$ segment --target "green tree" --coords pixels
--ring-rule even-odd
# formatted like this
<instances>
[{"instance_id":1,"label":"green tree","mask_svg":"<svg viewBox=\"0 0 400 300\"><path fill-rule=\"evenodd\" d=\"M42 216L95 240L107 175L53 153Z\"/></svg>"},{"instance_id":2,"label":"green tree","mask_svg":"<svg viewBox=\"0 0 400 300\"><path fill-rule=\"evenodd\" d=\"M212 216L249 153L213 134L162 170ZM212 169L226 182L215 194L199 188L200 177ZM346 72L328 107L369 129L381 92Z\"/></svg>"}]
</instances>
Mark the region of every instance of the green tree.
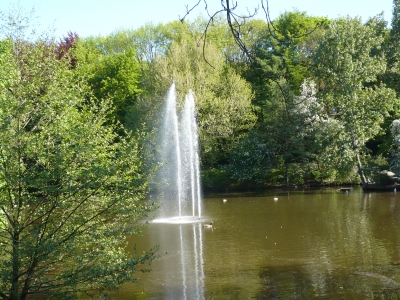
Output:
<instances>
[{"instance_id":1,"label":"green tree","mask_svg":"<svg viewBox=\"0 0 400 300\"><path fill-rule=\"evenodd\" d=\"M76 299L80 293L96 295L117 289L123 282L134 281L134 273L141 264L152 262L154 255L153 249L141 255L126 252L127 235L140 233L142 226L137 221L154 208L144 201L147 181L143 176L141 154L137 138L123 138L116 135L117 125L110 125L107 118L112 108L111 101L93 102L90 90L83 79L71 70L68 59L57 59L55 46L48 42L25 42L19 39L7 39L0 42L0 265L0 298L6 300L26 299L33 294L40 294L53 299Z\"/></svg>"},{"instance_id":2,"label":"green tree","mask_svg":"<svg viewBox=\"0 0 400 300\"><path fill-rule=\"evenodd\" d=\"M204 166L213 166L226 163L230 152L236 144L254 124L255 120L251 104L252 94L249 84L225 63L224 56L211 44L206 45L205 54L208 59L209 64L204 60L202 47L197 46L190 41L183 41L179 43L173 43L170 48L167 57L160 59L157 63L157 72L154 82L159 85L153 90L165 91L174 79L176 84L179 98L182 102L186 93L191 89L195 93L199 130L200 143L202 150L202 162Z\"/></svg>"},{"instance_id":3,"label":"green tree","mask_svg":"<svg viewBox=\"0 0 400 300\"><path fill-rule=\"evenodd\" d=\"M315 74L319 80L321 91L319 95L320 100L331 118L335 119L341 129L332 141L338 150L342 148L339 155L343 157L350 156L352 161L351 165L356 166L362 183L366 186L367 180L364 175L361 158L365 151L365 143L374 137L382 130L381 126L385 119L395 106L396 102L394 92L383 85L376 84L378 76L385 71L385 59L381 51L375 51L381 47L384 38L375 31L377 27L372 23L364 26L359 19L342 18L332 22L314 56Z\"/></svg>"},{"instance_id":4,"label":"green tree","mask_svg":"<svg viewBox=\"0 0 400 300\"><path fill-rule=\"evenodd\" d=\"M234 151L230 160L230 169L234 178L244 182L263 184L302 184L308 181L323 181L327 176L320 171L311 170L317 165L317 158L320 151L317 137L321 130L320 122L325 122L326 117L316 97L316 90L314 82L305 81L302 85L301 96L293 96L291 101L285 106L280 89L276 86L274 95L268 105L268 117L262 122L258 123L250 133Z\"/></svg>"},{"instance_id":5,"label":"green tree","mask_svg":"<svg viewBox=\"0 0 400 300\"><path fill-rule=\"evenodd\" d=\"M93 95L97 98L99 102L105 101L110 98L114 106L114 110L110 118L115 119L126 125L126 115L134 106L138 96L143 92L140 87L141 79L141 69L136 57L136 52L132 46L127 46L124 50L116 51L103 51L104 38L100 37L98 38L90 38L87 40L79 40L76 47L73 51L73 56L77 61L77 65L76 72L81 73L93 91Z\"/></svg>"},{"instance_id":6,"label":"green tree","mask_svg":"<svg viewBox=\"0 0 400 300\"><path fill-rule=\"evenodd\" d=\"M102 52L105 55L113 53L120 53L131 47L135 47L137 60L143 65L146 63L150 63L159 55L164 56L173 41L179 42L181 40L190 38L194 34L198 34L195 27L190 23L182 23L178 21L174 21L166 24L157 24L149 23L135 30L119 30L106 37L94 37L90 38L90 43L99 43L95 41L100 41Z\"/></svg>"},{"instance_id":7,"label":"green tree","mask_svg":"<svg viewBox=\"0 0 400 300\"><path fill-rule=\"evenodd\" d=\"M289 83L293 91L299 95L300 87L304 80L310 76L310 70L312 53L316 46L316 41L320 40L328 22L327 18L319 17L312 17L303 12L295 10L292 12L286 12L278 17L274 22L272 38L275 42L275 53L281 57L284 68L284 76Z\"/></svg>"},{"instance_id":8,"label":"green tree","mask_svg":"<svg viewBox=\"0 0 400 300\"><path fill-rule=\"evenodd\" d=\"M399 42L400 36L400 2L397 0L393 0L393 8L392 15L391 28L388 36L386 40L385 47L387 59L387 69L385 74L383 77L384 82L389 86L387 87L393 88L396 92L398 96L400 92L400 85L398 80L400 73L400 46Z\"/></svg>"},{"instance_id":9,"label":"green tree","mask_svg":"<svg viewBox=\"0 0 400 300\"><path fill-rule=\"evenodd\" d=\"M392 169L396 174L398 177L400 173L400 120L394 120L391 125L391 127L390 127L393 140L392 158L391 165Z\"/></svg>"},{"instance_id":10,"label":"green tree","mask_svg":"<svg viewBox=\"0 0 400 300\"><path fill-rule=\"evenodd\" d=\"M255 61L253 67L248 69L245 76L252 86L255 96L253 103L258 119L256 127L257 132L253 131L251 139L256 138L263 147L254 147L256 157L268 158L262 172L259 172L259 162L253 161L246 165L247 170L256 170L253 175L260 174L272 183L298 184L310 179L305 173L305 169L309 167L312 157L313 138L309 130L310 125L305 120L306 116L300 112L297 106L302 105L296 99L302 90L300 86L310 74L311 59L316 43L321 37L327 19L310 17L303 13L296 11L280 15L278 19L268 26L269 30L262 27L259 35L254 35L259 40L252 43L251 52ZM252 172L240 172L239 165L243 165L241 158L234 160L240 164L232 168L237 169L234 173L242 179ZM243 154L247 154L249 148L244 144ZM262 156L258 155L262 149L266 151ZM242 153L240 148L236 154Z\"/></svg>"}]
</instances>

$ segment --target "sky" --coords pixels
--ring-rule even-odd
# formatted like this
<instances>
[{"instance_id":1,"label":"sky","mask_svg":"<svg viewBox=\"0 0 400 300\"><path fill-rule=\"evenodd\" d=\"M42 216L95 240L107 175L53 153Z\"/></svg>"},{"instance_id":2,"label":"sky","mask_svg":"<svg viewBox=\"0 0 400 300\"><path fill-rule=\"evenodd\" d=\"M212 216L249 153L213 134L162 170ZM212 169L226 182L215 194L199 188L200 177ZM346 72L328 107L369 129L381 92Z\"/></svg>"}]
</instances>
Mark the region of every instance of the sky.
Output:
<instances>
[{"instance_id":1,"label":"sky","mask_svg":"<svg viewBox=\"0 0 400 300\"><path fill-rule=\"evenodd\" d=\"M6 11L12 6L18 4L25 10L34 9L42 29L53 28L56 37L61 37L66 35L68 31L76 32L81 37L96 36L100 35L105 36L119 29L136 29L148 23L166 23L170 21L177 20L186 13L186 7L193 7L199 0L0 0L0 11ZM325 16L331 19L344 16L361 17L364 22L369 18L383 12L386 20L390 26L392 11L392 0L281 0L269 0L271 18L275 19L282 13L296 9L311 16ZM257 17L266 20L260 5L261 0L236 0L238 5L237 12L246 13L248 8L251 12L258 6L260 7ZM200 15L206 16L205 9L205 0L200 0L200 3L189 15L189 20L193 19ZM220 9L221 0L206 0L211 13Z\"/></svg>"}]
</instances>

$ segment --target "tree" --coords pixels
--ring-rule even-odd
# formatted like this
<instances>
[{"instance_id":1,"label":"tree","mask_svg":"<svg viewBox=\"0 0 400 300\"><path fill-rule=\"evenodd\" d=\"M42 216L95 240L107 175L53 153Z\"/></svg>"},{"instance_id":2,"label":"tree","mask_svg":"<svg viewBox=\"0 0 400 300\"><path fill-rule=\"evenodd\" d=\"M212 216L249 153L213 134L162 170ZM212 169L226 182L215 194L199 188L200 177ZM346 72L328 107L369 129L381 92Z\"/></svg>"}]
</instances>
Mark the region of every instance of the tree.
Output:
<instances>
[{"instance_id":1,"label":"tree","mask_svg":"<svg viewBox=\"0 0 400 300\"><path fill-rule=\"evenodd\" d=\"M109 124L107 117L112 108L110 101L94 102L89 88L78 74L69 69L69 59L57 59L55 45L46 41L27 42L23 40L9 38L0 42L0 157L0 298L6 300L27 299L28 295L39 294L56 299L76 299L80 293L93 295L116 289L125 281L135 281L134 274L139 265L151 262L154 258L154 249L141 255L126 253L126 235L141 233L141 225L137 222L155 207L144 201L147 182L141 168L141 150L138 145L138 139L127 134L125 138L118 136L115 132L124 128Z\"/></svg>"},{"instance_id":2,"label":"tree","mask_svg":"<svg viewBox=\"0 0 400 300\"><path fill-rule=\"evenodd\" d=\"M393 139L392 159L391 164L392 169L393 169L397 176L399 176L400 172L400 119L399 121L398 119L393 121L390 128Z\"/></svg>"},{"instance_id":3,"label":"tree","mask_svg":"<svg viewBox=\"0 0 400 300\"><path fill-rule=\"evenodd\" d=\"M205 45L207 35L212 24L217 20L224 20L229 29L232 38L239 49L249 62L254 62L255 57L253 52L250 50L253 43L247 44L252 38L248 39L250 26L247 24L260 10L264 13L268 30L276 39L280 44L290 43L298 39L302 39L310 34L325 23L325 18L320 18L315 27L310 29L303 26L304 25L311 25L313 21L300 24L292 23L290 19L302 17L301 14L289 16L289 20L282 20L281 25L284 25L284 31L280 32L278 31L270 17L269 6L269 0L261 0L259 6L252 8L246 7L247 13L240 13L236 11L240 8L243 9L240 2L235 2L228 0L222 0L220 3L220 9L216 9L215 11L210 11L208 8L207 0L199 0L193 5L186 5L186 12L180 20L183 23L190 12L202 3L205 5L204 8L207 14L208 19L205 25L202 29L204 39L203 42ZM295 25L294 27L290 25Z\"/></svg>"},{"instance_id":4,"label":"tree","mask_svg":"<svg viewBox=\"0 0 400 300\"><path fill-rule=\"evenodd\" d=\"M212 67L203 59L202 47L197 46L191 40L178 43L173 43L169 49L167 57L161 58L157 61L155 78L154 83L158 85L154 90L165 91L174 79L176 84L179 98L181 103L186 93L191 89L195 94L199 129L200 144L202 149L202 162L204 166L213 166L226 163L230 152L235 145L254 124L255 120L251 105L252 94L249 84L227 65L222 54L213 45L208 44L205 52Z\"/></svg>"},{"instance_id":5,"label":"tree","mask_svg":"<svg viewBox=\"0 0 400 300\"><path fill-rule=\"evenodd\" d=\"M278 17L274 22L272 34L270 39L275 41L275 55L279 55L282 59L283 69L283 75L286 79L295 93L298 94L305 79L310 76L311 57L316 45L323 35L325 27L328 22L327 18L317 17L310 17L304 12L296 10L292 12L286 12Z\"/></svg>"},{"instance_id":6,"label":"tree","mask_svg":"<svg viewBox=\"0 0 400 300\"><path fill-rule=\"evenodd\" d=\"M208 9L207 0L202 0L204 1L199 0L194 6L186 6L186 14L179 20L183 23L187 15L194 9L203 1L205 5L205 10L209 18L203 30L203 36L206 37L209 28L212 23L218 18L222 15L225 19L232 36L235 42L241 51L251 60L252 56L247 47L245 43L242 39L243 35L243 28L246 22L247 21L256 15L259 8L255 8L253 12L250 12L246 15L239 15L234 11L239 7L237 2L234 3L228 0L222 0L220 3L222 8L211 13ZM203 43L206 44L206 40L204 37ZM262 8L264 3L261 0ZM266 2L268 5L268 0Z\"/></svg>"},{"instance_id":7,"label":"tree","mask_svg":"<svg viewBox=\"0 0 400 300\"><path fill-rule=\"evenodd\" d=\"M108 51L103 55L103 38L100 37L95 39L91 38L87 40L80 40L73 52L73 56L77 61L77 72L81 73L91 88L95 97L101 102L105 99L111 99L115 109L110 118L119 121L124 124L126 123L126 115L129 110L133 108L138 97L142 91L140 87L141 74L140 67L135 55L136 55L134 48L130 45L122 51Z\"/></svg>"},{"instance_id":8,"label":"tree","mask_svg":"<svg viewBox=\"0 0 400 300\"><path fill-rule=\"evenodd\" d=\"M387 70L383 77L384 82L391 88L393 88L399 96L400 90L399 78L400 70L400 46L399 42L400 34L400 2L397 0L393 0L393 6L391 28L385 44L386 55L387 57Z\"/></svg>"},{"instance_id":9,"label":"tree","mask_svg":"<svg viewBox=\"0 0 400 300\"><path fill-rule=\"evenodd\" d=\"M297 106L301 105L302 101L298 104L296 99L301 91L300 85L310 74L311 59L315 41L319 39L322 32L323 27L310 33L317 26L326 22L323 18L310 17L303 13L296 11L283 14L274 22L274 26L268 30L262 30L263 35L258 35L258 41L254 42L249 50L253 57L252 67L245 72L245 76L252 86L255 95L253 103L258 118L256 128L256 133L254 129L251 139L257 138L262 148L255 146L255 156L263 149L267 151L262 157L267 158L262 175L275 183L298 184L311 179L309 176L305 175L305 169L309 167L312 159L311 150L313 143L304 115L300 113ZM257 162L253 161L255 166L247 165L247 169L258 169ZM244 145L243 153L248 154L248 146ZM246 172L242 173L235 171L241 179ZM242 165L240 158L235 161ZM253 174L260 174L259 170ZM267 169L274 170L269 173Z\"/></svg>"},{"instance_id":10,"label":"tree","mask_svg":"<svg viewBox=\"0 0 400 300\"><path fill-rule=\"evenodd\" d=\"M69 55L70 63L72 69L76 66L76 59L73 54L72 51L76 48L77 42L79 38L78 34L69 31L68 34L61 39L56 48L56 51L58 59L60 59L67 55Z\"/></svg>"},{"instance_id":11,"label":"tree","mask_svg":"<svg viewBox=\"0 0 400 300\"><path fill-rule=\"evenodd\" d=\"M339 154L346 153L353 157L353 165L357 166L358 173L364 186L368 183L364 175L361 158L365 151L365 143L381 131L381 124L396 105L395 93L383 85L376 84L378 75L382 74L385 70L385 59L381 52L375 50L381 47L383 38L375 32L376 26L372 23L364 26L359 19L342 18L332 22L314 56L315 75L319 80L321 90L319 97L326 111L338 122L341 129L333 142L337 144L337 148L345 150Z\"/></svg>"}]
</instances>

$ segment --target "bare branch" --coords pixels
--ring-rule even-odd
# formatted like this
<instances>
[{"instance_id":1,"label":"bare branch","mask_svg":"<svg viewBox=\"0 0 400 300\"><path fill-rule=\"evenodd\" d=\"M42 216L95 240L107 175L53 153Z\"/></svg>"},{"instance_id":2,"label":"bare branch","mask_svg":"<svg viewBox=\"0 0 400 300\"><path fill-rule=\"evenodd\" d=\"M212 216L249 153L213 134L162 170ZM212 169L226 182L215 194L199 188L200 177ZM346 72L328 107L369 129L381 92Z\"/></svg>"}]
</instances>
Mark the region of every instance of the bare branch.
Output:
<instances>
[{"instance_id":1,"label":"bare branch","mask_svg":"<svg viewBox=\"0 0 400 300\"><path fill-rule=\"evenodd\" d=\"M224 11L223 10L219 10L211 16L210 17L202 36L200 39L203 39L203 47L202 45L203 58L207 64L213 68L215 67L207 60L207 59L205 55L206 38L207 36L208 29L210 25L214 20L214 17L220 13Z\"/></svg>"},{"instance_id":2,"label":"bare branch","mask_svg":"<svg viewBox=\"0 0 400 300\"><path fill-rule=\"evenodd\" d=\"M177 16L179 16L179 20L183 23L185 19L194 8L195 8L200 4L201 0L199 0L193 7L189 9L188 5L184 6L186 7L186 12L185 14L181 19L179 15Z\"/></svg>"},{"instance_id":3,"label":"bare branch","mask_svg":"<svg viewBox=\"0 0 400 300\"><path fill-rule=\"evenodd\" d=\"M207 33L211 24L219 13L225 13L225 18L230 29L232 35L236 44L242 53L246 56L250 63L251 67L257 76L262 79L266 79L270 80L276 84L281 92L286 109L288 112L288 104L289 100L285 91L285 89L279 81L279 78L275 78L273 74L263 73L262 75L257 68L257 63L256 58L251 50L247 46L243 39L242 27L246 22L247 20L253 18L258 13L259 7L255 8L253 14L247 9L248 15L238 15L235 11L238 7L237 1L227 0L221 0L222 9L212 14L209 13L207 4L207 0L203 0L205 4L205 9L208 15L209 19L204 30L201 38L203 39L203 57L207 64L213 67L207 59L205 53ZM319 23L313 28L303 33L289 36L284 33L280 33L272 21L270 14L269 4L268 0L260 0L262 8L264 12L270 36L281 44L287 44L288 41L303 37L309 35L324 24L323 22ZM200 4L201 0L190 9L186 8L187 12L181 21L196 7Z\"/></svg>"}]
</instances>

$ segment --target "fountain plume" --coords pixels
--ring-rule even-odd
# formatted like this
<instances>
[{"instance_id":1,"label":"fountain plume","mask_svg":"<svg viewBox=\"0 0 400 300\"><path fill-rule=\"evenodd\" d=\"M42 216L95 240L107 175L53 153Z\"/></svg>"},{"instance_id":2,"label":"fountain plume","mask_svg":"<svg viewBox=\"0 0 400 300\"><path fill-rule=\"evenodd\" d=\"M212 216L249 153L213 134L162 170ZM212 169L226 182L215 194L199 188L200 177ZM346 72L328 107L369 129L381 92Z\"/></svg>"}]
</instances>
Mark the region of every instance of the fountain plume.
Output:
<instances>
[{"instance_id":1,"label":"fountain plume","mask_svg":"<svg viewBox=\"0 0 400 300\"><path fill-rule=\"evenodd\" d=\"M192 90L186 95L183 109L180 118L178 118L177 107L177 100L175 86L173 83L168 93L161 130L161 159L164 165L160 169L157 176L158 188L162 190L160 213L160 218L164 220L167 218L174 218L180 222L189 216L200 219L201 217L201 191L200 168L199 149L197 123L195 109L195 99Z\"/></svg>"}]
</instances>

